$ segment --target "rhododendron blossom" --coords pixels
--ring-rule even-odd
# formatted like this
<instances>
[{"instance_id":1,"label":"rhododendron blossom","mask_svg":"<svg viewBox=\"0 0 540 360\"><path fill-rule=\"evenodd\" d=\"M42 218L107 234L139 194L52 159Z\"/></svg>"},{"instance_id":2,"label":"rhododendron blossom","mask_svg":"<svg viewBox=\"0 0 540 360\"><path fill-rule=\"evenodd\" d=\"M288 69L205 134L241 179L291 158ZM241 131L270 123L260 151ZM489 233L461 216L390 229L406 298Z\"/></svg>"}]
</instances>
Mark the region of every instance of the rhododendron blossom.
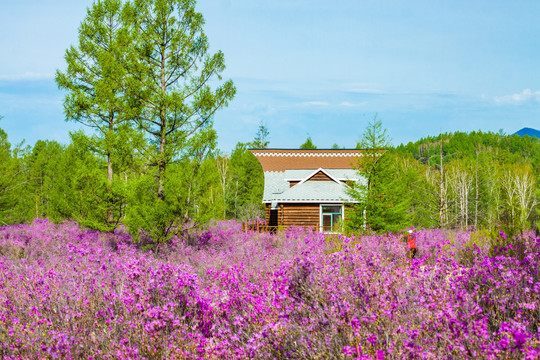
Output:
<instances>
[{"instance_id":1,"label":"rhododendron blossom","mask_svg":"<svg viewBox=\"0 0 540 360\"><path fill-rule=\"evenodd\" d=\"M540 240L528 233L519 238L519 245L502 247L496 251L467 232L416 229L418 253L415 259L406 259L406 245L398 235L330 236L293 227L277 234L244 232L238 222L219 222L189 238L176 237L169 245L155 246L152 252L140 250L129 235L120 230L111 234L83 229L74 223L54 224L46 220L38 220L29 225L0 227L0 354L4 359L33 358L86 359L306 359L310 358L377 359L425 358L430 359L538 359L540 353Z\"/></svg>"}]
</instances>

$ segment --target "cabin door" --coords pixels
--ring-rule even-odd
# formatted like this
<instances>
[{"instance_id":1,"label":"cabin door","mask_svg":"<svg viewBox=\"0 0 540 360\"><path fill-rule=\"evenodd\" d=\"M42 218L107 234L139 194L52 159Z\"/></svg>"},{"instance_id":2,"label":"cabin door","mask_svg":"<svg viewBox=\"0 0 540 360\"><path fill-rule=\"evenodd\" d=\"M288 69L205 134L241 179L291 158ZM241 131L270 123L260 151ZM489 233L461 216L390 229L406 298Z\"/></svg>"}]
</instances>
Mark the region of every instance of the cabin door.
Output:
<instances>
[{"instance_id":1,"label":"cabin door","mask_svg":"<svg viewBox=\"0 0 540 360\"><path fill-rule=\"evenodd\" d=\"M269 226L278 226L278 211L277 209L274 209L270 210Z\"/></svg>"}]
</instances>

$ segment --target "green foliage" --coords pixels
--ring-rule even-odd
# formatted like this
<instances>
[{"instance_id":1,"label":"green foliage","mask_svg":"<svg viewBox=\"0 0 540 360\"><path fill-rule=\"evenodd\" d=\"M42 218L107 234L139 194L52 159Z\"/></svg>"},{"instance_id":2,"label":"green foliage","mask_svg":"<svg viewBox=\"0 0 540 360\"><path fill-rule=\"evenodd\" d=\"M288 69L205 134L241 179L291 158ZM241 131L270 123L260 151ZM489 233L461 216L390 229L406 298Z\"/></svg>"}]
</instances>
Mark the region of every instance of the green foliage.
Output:
<instances>
[{"instance_id":1,"label":"green foliage","mask_svg":"<svg viewBox=\"0 0 540 360\"><path fill-rule=\"evenodd\" d=\"M60 162L62 155L64 151L64 147L55 141L46 141L38 140L26 159L28 181L25 187L26 197L26 208L28 209L27 218L29 220L36 218L54 218L54 212L52 209L51 197L54 192L59 180L61 163Z\"/></svg>"},{"instance_id":2,"label":"green foliage","mask_svg":"<svg viewBox=\"0 0 540 360\"><path fill-rule=\"evenodd\" d=\"M155 197L159 185L156 180L156 165L147 168L145 173L140 175L129 184L128 206L125 222L131 233L141 240L149 238L156 242L166 241L174 234L184 230L186 226L192 226L209 219L216 209L211 198L210 203L208 197L212 197L212 191L208 191L214 183L215 173L209 163L212 153L216 145L216 135L213 128L209 127L191 137L184 147L182 156L168 166L163 178L163 197Z\"/></svg>"},{"instance_id":3,"label":"green foliage","mask_svg":"<svg viewBox=\"0 0 540 360\"><path fill-rule=\"evenodd\" d=\"M0 128L0 225L19 223L26 220L25 214L20 212L20 206L24 195L23 186L27 180L26 171L23 161L24 151L19 146L12 149L11 145L8 140L7 134Z\"/></svg>"},{"instance_id":4,"label":"green foliage","mask_svg":"<svg viewBox=\"0 0 540 360\"><path fill-rule=\"evenodd\" d=\"M318 148L314 145L310 136L308 136L308 137L304 143L298 148L302 149L316 149Z\"/></svg>"},{"instance_id":5,"label":"green foliage","mask_svg":"<svg viewBox=\"0 0 540 360\"><path fill-rule=\"evenodd\" d=\"M405 174L411 174L403 171L399 165L400 159L396 156L382 152L391 144L385 130L382 125L382 121L375 116L369 123L357 147L365 149L364 155L358 160L357 167L359 174L363 180L355 185L348 193L360 203L352 205L355 210L349 217L348 229L360 229L364 224L374 231L396 231L402 229L410 223L410 219L407 213L410 200L406 191L410 185L406 180Z\"/></svg>"},{"instance_id":6,"label":"green foliage","mask_svg":"<svg viewBox=\"0 0 540 360\"><path fill-rule=\"evenodd\" d=\"M71 46L66 52L65 57L67 68L65 72L57 70L55 79L60 89L67 91L64 101L64 110L67 120L73 120L94 128L103 136L115 130L117 125L126 119L129 107L124 103L122 79L125 77L124 58L127 47L130 40L122 11L123 7L121 0L103 0L92 4L79 28L78 46Z\"/></svg>"},{"instance_id":7,"label":"green foliage","mask_svg":"<svg viewBox=\"0 0 540 360\"><path fill-rule=\"evenodd\" d=\"M371 186L369 190L366 183L358 183L349 193L361 203L351 205L356 209L349 217L347 228L360 230L365 222L373 232L397 232L412 225L412 215L410 210L413 200L411 190L412 185L418 178L416 170L411 164L392 152L388 152L378 158L373 169L375 175L371 179Z\"/></svg>"},{"instance_id":8,"label":"green foliage","mask_svg":"<svg viewBox=\"0 0 540 360\"><path fill-rule=\"evenodd\" d=\"M269 134L269 132L262 122L259 125L254 141L250 143L251 148L262 149L267 148L269 144L268 138Z\"/></svg>"},{"instance_id":9,"label":"green foliage","mask_svg":"<svg viewBox=\"0 0 540 360\"><path fill-rule=\"evenodd\" d=\"M357 210L350 218L350 226L358 228L364 223L374 230L397 229L408 223L421 227L442 227L466 229L472 227L477 229L502 227L508 232L517 232L533 227L538 218L539 181L538 164L540 157L540 141L531 138L479 132L446 134L399 146L381 157L374 149L384 147L377 144L377 139L384 139L380 121L373 121L365 132L362 147L369 145L365 156L358 163L359 172L367 181L354 189L353 194L361 203L354 206ZM394 153L395 161L388 162L390 153Z\"/></svg>"},{"instance_id":10,"label":"green foliage","mask_svg":"<svg viewBox=\"0 0 540 360\"><path fill-rule=\"evenodd\" d=\"M375 151L387 149L391 146L391 142L386 130L383 126L382 121L376 114L373 119L369 122L365 129L361 139L356 146L357 149L365 149Z\"/></svg>"},{"instance_id":11,"label":"green foliage","mask_svg":"<svg viewBox=\"0 0 540 360\"><path fill-rule=\"evenodd\" d=\"M426 166L422 179L416 186L422 194L423 201L414 206L414 210L419 216L413 221L418 224L423 219L435 218L432 205L439 202L438 197L443 196L445 200L444 214L446 226L465 228L472 225L477 228L507 226L517 229L530 228L538 218L538 203L540 147L540 140L528 137L506 136L501 133L489 133L477 132L465 133L457 132L452 134L442 134L437 137L430 137L405 145L398 146L395 151L399 154L409 154ZM439 164L442 141L443 179L440 183L441 169ZM441 226L432 221L423 224L427 226Z\"/></svg>"},{"instance_id":12,"label":"green foliage","mask_svg":"<svg viewBox=\"0 0 540 360\"><path fill-rule=\"evenodd\" d=\"M189 137L210 124L216 111L226 106L237 92L231 80L226 81L212 90L210 86L221 80L221 74L225 68L223 52L219 51L212 55L208 55L209 47L208 39L203 31L204 20L202 14L196 12L195 1L157 0L135 0L126 5L126 24L129 29L131 43L126 53L127 95L130 100L137 108L136 120L139 128L146 132L155 147L154 160L157 165L157 197L164 199L164 178L167 167L183 149Z\"/></svg>"},{"instance_id":13,"label":"green foliage","mask_svg":"<svg viewBox=\"0 0 540 360\"><path fill-rule=\"evenodd\" d=\"M125 95L126 77L125 57L128 52L128 46L132 40L129 35L129 25L126 21L126 14L121 0L104 0L93 3L79 29L78 47L72 46L66 51L65 59L68 67L65 72L57 71L55 79L59 87L67 91L64 101L64 110L67 120L74 120L94 129L96 135L88 139L87 147L99 157L106 157L107 178L105 194L95 189L94 197L100 208L106 208L106 216L102 222L92 220L90 226L103 229L114 228L119 220L115 213L123 195L113 190L118 187L114 182L114 170L119 167L114 162L123 158L114 155L125 148L125 135L129 126L126 122L132 119L133 109Z\"/></svg>"},{"instance_id":14,"label":"green foliage","mask_svg":"<svg viewBox=\"0 0 540 360\"><path fill-rule=\"evenodd\" d=\"M228 213L228 217L244 220L264 217L264 206L262 203L262 198L264 186L264 174L261 165L257 159L248 149L248 144L238 143L232 153L230 158L231 164L231 187L227 203Z\"/></svg>"},{"instance_id":15,"label":"green foliage","mask_svg":"<svg viewBox=\"0 0 540 360\"><path fill-rule=\"evenodd\" d=\"M209 153L215 146L215 134L212 129L212 119L216 111L226 106L236 92L231 80L220 83L222 73L225 67L223 53L209 54L209 43L203 31L204 19L195 9L195 1L157 0L102 0L91 5L80 27L78 46L68 49L65 56L67 67L65 72L57 71L56 80L61 89L68 90L63 104L67 119L78 121L95 129L95 135L90 137L75 135L73 143L76 148L68 148L63 156L77 166L77 170L65 176L60 188L76 193L68 195L77 206L67 204L66 198L57 198L59 216L76 219L93 228L113 230L129 211L127 220L135 233L147 233L160 240L167 239L173 230L183 226L186 220L209 214L200 204L205 203L201 194L201 169L212 169L202 165ZM151 200L145 191L154 191L155 200ZM268 135L263 130L261 141Z\"/></svg>"}]
</instances>

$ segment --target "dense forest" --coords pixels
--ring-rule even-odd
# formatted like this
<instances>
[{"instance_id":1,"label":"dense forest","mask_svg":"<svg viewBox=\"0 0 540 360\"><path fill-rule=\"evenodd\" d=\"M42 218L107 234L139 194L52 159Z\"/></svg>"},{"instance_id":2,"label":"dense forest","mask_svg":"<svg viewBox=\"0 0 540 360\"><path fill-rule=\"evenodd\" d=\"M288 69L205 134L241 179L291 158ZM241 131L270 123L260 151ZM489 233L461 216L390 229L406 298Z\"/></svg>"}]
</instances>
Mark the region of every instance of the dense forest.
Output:
<instances>
[{"instance_id":1,"label":"dense forest","mask_svg":"<svg viewBox=\"0 0 540 360\"><path fill-rule=\"evenodd\" d=\"M247 149L269 147L268 130L262 123L251 142L238 143L230 154L223 154L216 146L216 133L210 128L200 133L183 155L170 164L166 173L165 189L166 199L161 208L155 206L155 165L147 162L144 153L151 145L134 129L125 129L119 134L123 146L112 153L114 176L112 187L108 186L107 157L100 152L97 137L79 132L71 134L71 144L63 145L53 141L38 141L33 147L13 146L8 142L7 134L0 130L0 220L2 225L29 222L36 218L48 218L54 221L73 220L91 228L110 231L121 225L127 226L133 233L165 238L178 229L203 224L213 219L230 219L247 220L264 216L261 202L264 178L260 164ZM455 132L421 139L413 143L391 147L369 167L359 163L361 174L370 179L370 187L355 189L358 199L355 214L350 214L349 229L364 231L365 227L373 231L396 231L412 226L427 228L480 229L500 227L517 229L539 227L538 202L540 195L540 139L487 132ZM365 148L377 147L366 143L359 144ZM112 222L109 217L111 206L113 210Z\"/></svg>"},{"instance_id":2,"label":"dense forest","mask_svg":"<svg viewBox=\"0 0 540 360\"><path fill-rule=\"evenodd\" d=\"M146 229L149 236L167 236L182 226L195 226L213 219L252 219L262 216L263 173L257 159L247 150L251 147L261 147L260 140L237 144L230 155L222 154L216 147L216 133L209 129L197 136L191 148L169 165L165 177L165 201L158 203L155 197L156 178L154 164L148 163L144 156L145 146L150 147L134 130L121 134L124 146L112 152L114 176L110 189L107 177L107 159L99 150L95 137L79 132L71 134L71 144L63 145L55 141L38 141L33 147L13 146L8 142L7 134L0 129L0 225L30 222L36 218L48 218L57 222L67 219L76 221L85 226L110 232L122 224L128 226L133 233ZM154 233L159 225L164 226L161 233ZM113 218L109 217L112 208Z\"/></svg>"}]
</instances>

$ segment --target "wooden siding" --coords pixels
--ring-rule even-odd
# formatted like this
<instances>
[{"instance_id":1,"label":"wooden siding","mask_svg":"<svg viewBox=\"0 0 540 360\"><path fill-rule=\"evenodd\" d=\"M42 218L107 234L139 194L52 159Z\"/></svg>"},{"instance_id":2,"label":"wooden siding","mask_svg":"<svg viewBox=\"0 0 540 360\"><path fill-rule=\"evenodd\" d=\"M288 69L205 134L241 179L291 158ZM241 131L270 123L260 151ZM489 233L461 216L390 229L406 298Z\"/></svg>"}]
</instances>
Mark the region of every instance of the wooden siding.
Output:
<instances>
[{"instance_id":1,"label":"wooden siding","mask_svg":"<svg viewBox=\"0 0 540 360\"><path fill-rule=\"evenodd\" d=\"M308 179L307 181L334 181L334 180L330 178L327 174L322 171L318 171L318 172Z\"/></svg>"},{"instance_id":2,"label":"wooden siding","mask_svg":"<svg viewBox=\"0 0 540 360\"><path fill-rule=\"evenodd\" d=\"M276 226L282 226L286 228L293 225L312 229L318 231L320 226L320 204L316 203L312 204L308 203L300 203L296 204L292 203L287 203L283 204L279 204L277 211L277 222ZM353 206L349 204L344 204L343 213L344 221L347 221L355 210ZM271 206L268 202L265 207L265 216L266 224L271 226L270 221Z\"/></svg>"},{"instance_id":3,"label":"wooden siding","mask_svg":"<svg viewBox=\"0 0 540 360\"><path fill-rule=\"evenodd\" d=\"M320 209L319 204L283 204L283 219L282 226L287 227L294 225L307 228L311 228L315 230L319 229Z\"/></svg>"},{"instance_id":4,"label":"wooden siding","mask_svg":"<svg viewBox=\"0 0 540 360\"><path fill-rule=\"evenodd\" d=\"M301 181L290 181L289 183L290 187L292 187L300 182Z\"/></svg>"},{"instance_id":5,"label":"wooden siding","mask_svg":"<svg viewBox=\"0 0 540 360\"><path fill-rule=\"evenodd\" d=\"M266 223L270 226L279 226L283 225L284 221L284 212L283 210L284 206L283 204L279 204L277 209L272 211L271 207L271 203L267 203L265 207L265 219ZM272 214L275 216L271 216L273 211L276 211Z\"/></svg>"},{"instance_id":6,"label":"wooden siding","mask_svg":"<svg viewBox=\"0 0 540 360\"><path fill-rule=\"evenodd\" d=\"M294 225L315 230L319 230L320 212L320 204L301 204L303 203L295 204L293 203L289 204L285 203L279 205L277 210L278 226L282 226L286 228ZM270 218L271 208L270 204L266 204L266 221L270 226Z\"/></svg>"}]
</instances>

